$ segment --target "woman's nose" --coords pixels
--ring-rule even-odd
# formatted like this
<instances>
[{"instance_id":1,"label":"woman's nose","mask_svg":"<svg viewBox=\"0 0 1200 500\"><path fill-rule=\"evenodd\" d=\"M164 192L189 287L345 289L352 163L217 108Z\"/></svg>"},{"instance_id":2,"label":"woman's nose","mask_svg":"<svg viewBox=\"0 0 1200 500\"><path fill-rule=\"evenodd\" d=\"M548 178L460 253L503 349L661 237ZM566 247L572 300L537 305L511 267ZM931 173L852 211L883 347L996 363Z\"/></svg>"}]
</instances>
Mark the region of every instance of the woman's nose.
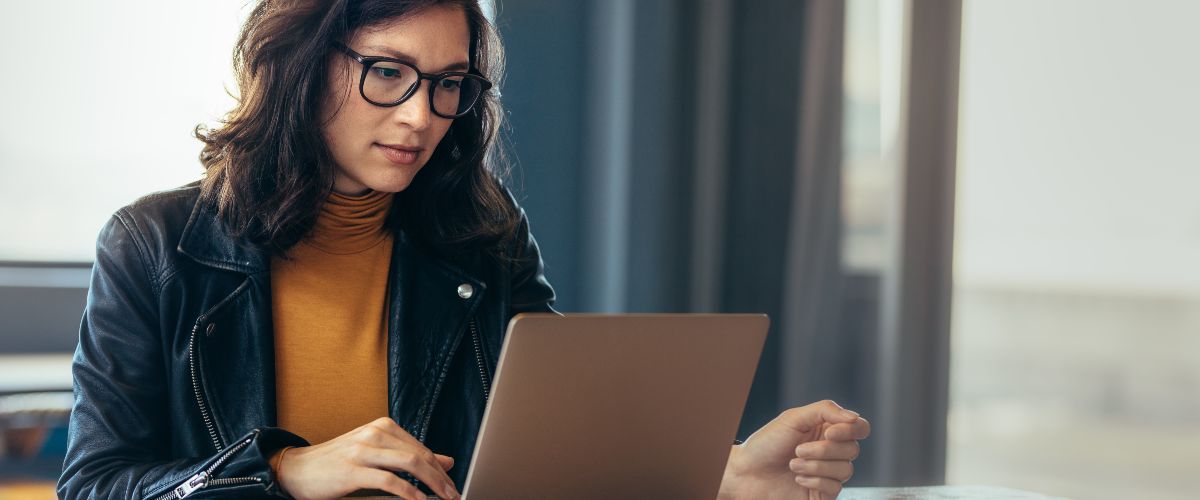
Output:
<instances>
[{"instance_id":1,"label":"woman's nose","mask_svg":"<svg viewBox=\"0 0 1200 500\"><path fill-rule=\"evenodd\" d=\"M423 130L427 128L435 117L430 106L430 86L422 81L413 95L394 109L393 116L397 123L406 125L416 130Z\"/></svg>"}]
</instances>

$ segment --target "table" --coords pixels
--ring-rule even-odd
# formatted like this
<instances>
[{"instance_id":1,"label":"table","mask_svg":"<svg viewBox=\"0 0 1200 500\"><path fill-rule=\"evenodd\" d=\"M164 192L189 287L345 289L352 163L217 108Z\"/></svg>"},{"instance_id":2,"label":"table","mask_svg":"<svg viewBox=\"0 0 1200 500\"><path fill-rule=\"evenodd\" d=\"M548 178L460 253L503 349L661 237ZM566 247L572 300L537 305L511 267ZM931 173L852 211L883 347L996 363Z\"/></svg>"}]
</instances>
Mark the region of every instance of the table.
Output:
<instances>
[{"instance_id":1,"label":"table","mask_svg":"<svg viewBox=\"0 0 1200 500\"><path fill-rule=\"evenodd\" d=\"M846 488L838 498L842 500L997 500L1048 500L1061 498L999 487L967 485L950 486L909 487L899 488L878 488L872 487Z\"/></svg>"},{"instance_id":2,"label":"table","mask_svg":"<svg viewBox=\"0 0 1200 500\"><path fill-rule=\"evenodd\" d=\"M873 487L846 488L838 498L840 500L1060 500L1061 497L1054 497L1011 489L987 486L972 486L941 486L889 488ZM359 497L364 500L399 498L390 496ZM426 500L440 500L435 496L429 496Z\"/></svg>"},{"instance_id":3,"label":"table","mask_svg":"<svg viewBox=\"0 0 1200 500\"><path fill-rule=\"evenodd\" d=\"M6 394L41 391L72 391L71 354L58 354L18 355L6 354L0 356L0 394Z\"/></svg>"}]
</instances>

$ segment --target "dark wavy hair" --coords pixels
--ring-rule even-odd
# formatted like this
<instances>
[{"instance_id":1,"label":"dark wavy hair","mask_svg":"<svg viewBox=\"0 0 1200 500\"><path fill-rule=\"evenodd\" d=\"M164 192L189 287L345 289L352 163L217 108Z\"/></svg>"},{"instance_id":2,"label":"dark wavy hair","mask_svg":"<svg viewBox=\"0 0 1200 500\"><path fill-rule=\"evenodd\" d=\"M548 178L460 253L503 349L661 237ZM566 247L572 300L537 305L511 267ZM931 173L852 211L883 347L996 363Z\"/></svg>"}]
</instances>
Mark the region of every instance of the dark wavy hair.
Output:
<instances>
[{"instance_id":1,"label":"dark wavy hair","mask_svg":"<svg viewBox=\"0 0 1200 500\"><path fill-rule=\"evenodd\" d=\"M237 103L217 128L196 127L195 134L205 145L199 157L207 172L202 183L202 197L217 206L218 216L235 236L279 256L310 233L323 202L331 193L336 166L321 133L321 103L329 81L331 56L338 43L346 43L356 30L390 22L435 5L451 5L463 9L470 29L470 66L495 83L501 82L504 63L501 43L475 0L264 0L255 7L243 27L233 54L239 92ZM427 163L403 192L398 193L386 223L390 231L401 230L437 251L452 255L481 250L498 257L515 232L520 215L499 180L508 172L503 154L495 143L503 116L497 90L486 93L470 113L455 120Z\"/></svg>"}]
</instances>

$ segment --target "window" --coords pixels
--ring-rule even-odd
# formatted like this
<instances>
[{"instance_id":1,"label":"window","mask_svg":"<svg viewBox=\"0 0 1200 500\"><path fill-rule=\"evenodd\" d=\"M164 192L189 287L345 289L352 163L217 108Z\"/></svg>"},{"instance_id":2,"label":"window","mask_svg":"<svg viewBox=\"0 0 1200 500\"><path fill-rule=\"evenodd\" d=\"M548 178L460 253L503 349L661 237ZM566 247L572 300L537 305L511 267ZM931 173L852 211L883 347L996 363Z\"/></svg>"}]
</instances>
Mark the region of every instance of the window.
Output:
<instances>
[{"instance_id":1,"label":"window","mask_svg":"<svg viewBox=\"0 0 1200 500\"><path fill-rule=\"evenodd\" d=\"M948 482L994 484L1080 498L1195 498L1196 451L1200 449L1200 273L1200 155L1194 145L1200 134L1200 65L1194 64L1200 33L1193 28L1200 4L1185 2L1095 2L1087 0L989 2L969 0L964 5L961 90Z\"/></svg>"}]
</instances>

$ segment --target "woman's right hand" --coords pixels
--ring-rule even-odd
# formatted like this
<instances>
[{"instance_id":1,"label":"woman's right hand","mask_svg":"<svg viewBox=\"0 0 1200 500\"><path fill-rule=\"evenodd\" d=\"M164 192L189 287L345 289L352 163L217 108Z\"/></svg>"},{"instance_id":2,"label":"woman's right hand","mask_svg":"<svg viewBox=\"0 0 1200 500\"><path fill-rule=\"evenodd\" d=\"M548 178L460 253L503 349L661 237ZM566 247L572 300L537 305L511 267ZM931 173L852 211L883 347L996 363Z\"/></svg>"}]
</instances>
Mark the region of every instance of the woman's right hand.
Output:
<instances>
[{"instance_id":1,"label":"woman's right hand","mask_svg":"<svg viewBox=\"0 0 1200 500\"><path fill-rule=\"evenodd\" d=\"M425 500L427 496L412 484L398 477L395 472L403 471L411 474L444 499L456 499L460 496L446 472L453 464L453 459L448 456L435 454L388 417L382 417L324 443L287 450L278 464L277 479L282 489L297 499L316 499L339 498L362 489L376 489L411 500Z\"/></svg>"}]
</instances>

